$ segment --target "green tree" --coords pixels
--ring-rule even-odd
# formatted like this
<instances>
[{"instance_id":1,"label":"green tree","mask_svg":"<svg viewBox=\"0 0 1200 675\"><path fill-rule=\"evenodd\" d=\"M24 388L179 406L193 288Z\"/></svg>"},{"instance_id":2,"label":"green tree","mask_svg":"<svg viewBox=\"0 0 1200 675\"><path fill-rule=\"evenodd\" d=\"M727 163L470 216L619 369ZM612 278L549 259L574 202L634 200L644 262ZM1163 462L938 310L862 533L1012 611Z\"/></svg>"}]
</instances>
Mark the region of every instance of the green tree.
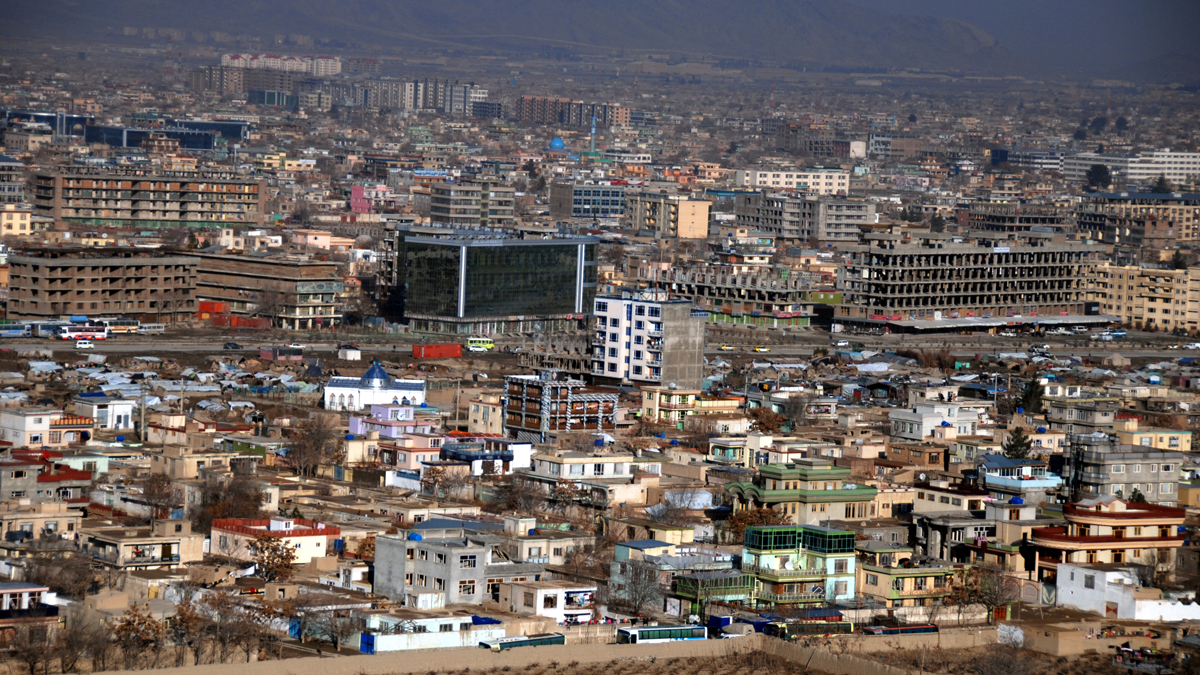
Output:
<instances>
[{"instance_id":1,"label":"green tree","mask_svg":"<svg viewBox=\"0 0 1200 675\"><path fill-rule=\"evenodd\" d=\"M1094 134L1101 133L1107 125L1107 118L1104 116L1098 116L1093 118L1088 126L1089 130Z\"/></svg>"},{"instance_id":2,"label":"green tree","mask_svg":"<svg viewBox=\"0 0 1200 675\"><path fill-rule=\"evenodd\" d=\"M1102 164L1094 164L1088 170L1085 175L1088 185L1092 188L1101 188L1106 187L1112 183L1111 173L1108 167Z\"/></svg>"},{"instance_id":3,"label":"green tree","mask_svg":"<svg viewBox=\"0 0 1200 675\"><path fill-rule=\"evenodd\" d=\"M1179 270L1186 269L1188 265L1187 257L1180 251L1175 251L1171 260L1171 265L1173 269Z\"/></svg>"},{"instance_id":4,"label":"green tree","mask_svg":"<svg viewBox=\"0 0 1200 675\"><path fill-rule=\"evenodd\" d=\"M1115 127L1119 132L1123 132L1127 130L1129 126L1128 121L1123 115L1117 119L1115 123Z\"/></svg>"},{"instance_id":5,"label":"green tree","mask_svg":"<svg viewBox=\"0 0 1200 675\"><path fill-rule=\"evenodd\" d=\"M1032 445L1032 441L1025 431L1023 427L1016 427L1009 435L1007 439L1003 442L1002 447L1005 457L1012 459L1023 459L1029 456Z\"/></svg>"},{"instance_id":6,"label":"green tree","mask_svg":"<svg viewBox=\"0 0 1200 675\"><path fill-rule=\"evenodd\" d=\"M1152 185L1150 191L1156 194L1168 194L1174 192L1174 188L1170 182L1165 178L1165 174L1160 174L1159 176Z\"/></svg>"},{"instance_id":7,"label":"green tree","mask_svg":"<svg viewBox=\"0 0 1200 675\"><path fill-rule=\"evenodd\" d=\"M918 117L914 114L910 114L908 117L908 122L913 123L917 122Z\"/></svg>"},{"instance_id":8,"label":"green tree","mask_svg":"<svg viewBox=\"0 0 1200 675\"><path fill-rule=\"evenodd\" d=\"M940 215L935 215L931 218L930 225L930 231L939 232L944 230L946 222L944 218Z\"/></svg>"},{"instance_id":9,"label":"green tree","mask_svg":"<svg viewBox=\"0 0 1200 675\"><path fill-rule=\"evenodd\" d=\"M1129 502L1134 503L1147 503L1147 500L1143 493L1138 488L1134 488L1130 497Z\"/></svg>"},{"instance_id":10,"label":"green tree","mask_svg":"<svg viewBox=\"0 0 1200 675\"><path fill-rule=\"evenodd\" d=\"M1077 141L1081 141L1086 140L1087 136L1086 130L1082 128L1078 128L1073 134L1073 138Z\"/></svg>"},{"instance_id":11,"label":"green tree","mask_svg":"<svg viewBox=\"0 0 1200 675\"><path fill-rule=\"evenodd\" d=\"M1021 407L1024 411L1032 413L1041 413L1043 408L1043 397L1044 389L1039 382L1035 379L1026 386L1021 398Z\"/></svg>"}]
</instances>

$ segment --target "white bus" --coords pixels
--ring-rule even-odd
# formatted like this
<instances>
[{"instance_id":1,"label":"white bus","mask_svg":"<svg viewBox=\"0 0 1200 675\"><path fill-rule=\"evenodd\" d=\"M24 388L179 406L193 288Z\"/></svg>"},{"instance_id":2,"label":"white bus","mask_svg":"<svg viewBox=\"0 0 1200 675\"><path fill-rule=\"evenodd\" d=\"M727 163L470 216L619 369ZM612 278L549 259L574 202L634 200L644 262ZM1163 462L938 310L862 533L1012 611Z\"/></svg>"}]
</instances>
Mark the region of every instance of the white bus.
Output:
<instances>
[{"instance_id":1,"label":"white bus","mask_svg":"<svg viewBox=\"0 0 1200 675\"><path fill-rule=\"evenodd\" d=\"M161 334L166 332L166 325L158 323L143 323L138 327L137 332L139 334Z\"/></svg>"},{"instance_id":2,"label":"white bus","mask_svg":"<svg viewBox=\"0 0 1200 675\"><path fill-rule=\"evenodd\" d=\"M140 326L140 321L136 319L126 318L100 318L94 320L96 324L101 325L107 328L110 335L121 334L133 334L137 333Z\"/></svg>"}]
</instances>

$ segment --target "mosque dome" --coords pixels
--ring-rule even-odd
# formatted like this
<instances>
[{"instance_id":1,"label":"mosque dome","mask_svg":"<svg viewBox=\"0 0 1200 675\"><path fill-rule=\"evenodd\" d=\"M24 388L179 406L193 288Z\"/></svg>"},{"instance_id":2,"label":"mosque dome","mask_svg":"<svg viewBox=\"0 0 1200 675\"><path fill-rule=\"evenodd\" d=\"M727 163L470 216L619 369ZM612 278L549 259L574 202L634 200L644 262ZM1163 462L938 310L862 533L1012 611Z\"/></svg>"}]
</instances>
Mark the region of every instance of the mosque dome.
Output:
<instances>
[{"instance_id":1,"label":"mosque dome","mask_svg":"<svg viewBox=\"0 0 1200 675\"><path fill-rule=\"evenodd\" d=\"M557 137L550 142L549 147L550 149L559 150L565 149L565 142L561 138Z\"/></svg>"},{"instance_id":2,"label":"mosque dome","mask_svg":"<svg viewBox=\"0 0 1200 675\"><path fill-rule=\"evenodd\" d=\"M376 362L366 371L360 379L360 388L367 389L386 389L391 388L393 381L391 376Z\"/></svg>"}]
</instances>

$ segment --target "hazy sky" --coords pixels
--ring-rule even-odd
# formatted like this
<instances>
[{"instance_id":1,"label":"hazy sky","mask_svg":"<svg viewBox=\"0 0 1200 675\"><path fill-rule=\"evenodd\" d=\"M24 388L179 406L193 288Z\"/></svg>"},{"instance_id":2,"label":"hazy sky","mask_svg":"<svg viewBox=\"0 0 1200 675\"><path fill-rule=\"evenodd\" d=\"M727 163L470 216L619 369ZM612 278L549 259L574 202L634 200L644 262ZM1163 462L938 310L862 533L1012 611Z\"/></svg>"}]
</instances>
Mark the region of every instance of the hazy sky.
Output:
<instances>
[{"instance_id":1,"label":"hazy sky","mask_svg":"<svg viewBox=\"0 0 1200 675\"><path fill-rule=\"evenodd\" d=\"M996 37L1004 46L1044 65L1083 71L1114 70L1175 52L1184 52L1194 57L1200 54L1196 33L1200 25L1200 0L845 0L856 4L900 14L920 14L957 19L973 24Z\"/></svg>"}]
</instances>

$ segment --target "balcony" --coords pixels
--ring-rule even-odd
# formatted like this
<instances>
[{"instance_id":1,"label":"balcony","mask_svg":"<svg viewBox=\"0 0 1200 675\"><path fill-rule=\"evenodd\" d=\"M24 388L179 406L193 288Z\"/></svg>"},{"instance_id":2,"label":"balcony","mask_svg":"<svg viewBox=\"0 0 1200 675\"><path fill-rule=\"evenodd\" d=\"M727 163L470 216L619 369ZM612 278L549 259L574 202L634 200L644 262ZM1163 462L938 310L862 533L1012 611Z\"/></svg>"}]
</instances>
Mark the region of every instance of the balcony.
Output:
<instances>
[{"instance_id":1,"label":"balcony","mask_svg":"<svg viewBox=\"0 0 1200 675\"><path fill-rule=\"evenodd\" d=\"M826 600L826 595L824 592L792 593L777 593L765 591L759 591L754 594L757 599L773 602L822 602Z\"/></svg>"},{"instance_id":2,"label":"balcony","mask_svg":"<svg viewBox=\"0 0 1200 675\"><path fill-rule=\"evenodd\" d=\"M1062 484L1063 480L1056 476L1032 477L1006 477L988 474L985 479L988 487L1006 488L1016 490L1041 489L1056 489Z\"/></svg>"},{"instance_id":3,"label":"balcony","mask_svg":"<svg viewBox=\"0 0 1200 675\"><path fill-rule=\"evenodd\" d=\"M1041 528L1032 528L1030 536L1034 544L1062 549L1113 548L1112 544L1123 544L1119 548L1133 549L1174 547L1181 546L1186 537L1180 536L1156 536L1150 537L1140 536L1088 535L1068 535L1066 527L1045 527Z\"/></svg>"},{"instance_id":4,"label":"balcony","mask_svg":"<svg viewBox=\"0 0 1200 675\"><path fill-rule=\"evenodd\" d=\"M754 565L742 564L741 569L744 573L782 578L795 579L805 578L815 581L822 581L826 575L823 569L793 569L771 568Z\"/></svg>"},{"instance_id":5,"label":"balcony","mask_svg":"<svg viewBox=\"0 0 1200 675\"><path fill-rule=\"evenodd\" d=\"M923 597L945 595L949 595L949 589L945 586L941 587L932 587L897 590L893 589L892 594L896 597Z\"/></svg>"},{"instance_id":6,"label":"balcony","mask_svg":"<svg viewBox=\"0 0 1200 675\"><path fill-rule=\"evenodd\" d=\"M664 335L662 330L649 330L645 333L650 337L660 338Z\"/></svg>"}]
</instances>

